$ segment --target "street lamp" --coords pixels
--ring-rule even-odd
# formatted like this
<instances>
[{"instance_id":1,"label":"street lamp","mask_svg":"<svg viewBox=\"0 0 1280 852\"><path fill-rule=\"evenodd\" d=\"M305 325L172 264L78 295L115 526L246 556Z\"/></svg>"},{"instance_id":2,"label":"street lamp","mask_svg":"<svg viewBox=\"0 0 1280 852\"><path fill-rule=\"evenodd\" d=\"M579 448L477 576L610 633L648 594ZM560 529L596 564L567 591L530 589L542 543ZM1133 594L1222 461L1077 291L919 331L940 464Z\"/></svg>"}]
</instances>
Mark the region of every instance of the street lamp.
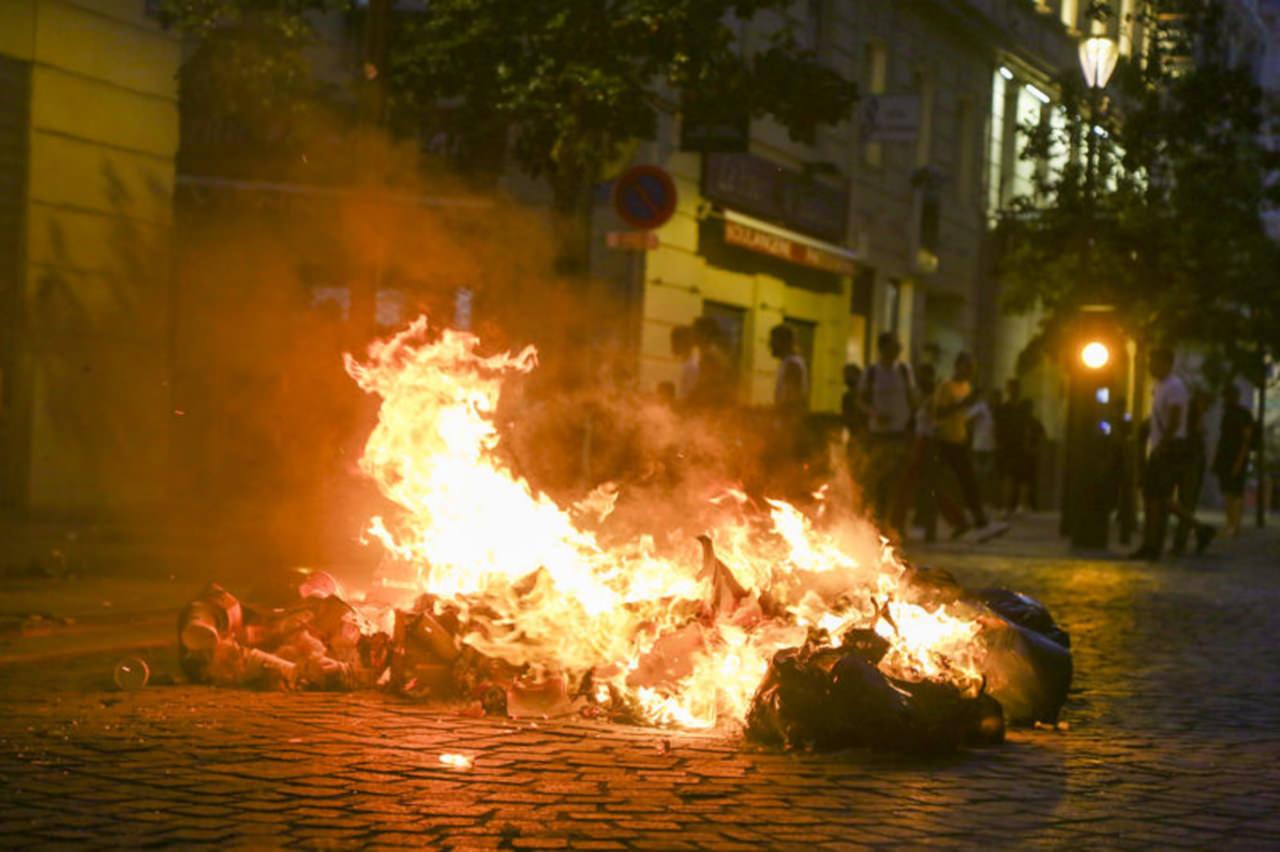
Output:
<instances>
[{"instance_id":1,"label":"street lamp","mask_svg":"<svg viewBox=\"0 0 1280 852\"><path fill-rule=\"evenodd\" d=\"M1084 366L1091 370L1098 370L1106 366L1110 358L1110 353L1106 344L1100 341L1095 340L1087 343L1081 350L1081 360Z\"/></svg>"},{"instance_id":2,"label":"street lamp","mask_svg":"<svg viewBox=\"0 0 1280 852\"><path fill-rule=\"evenodd\" d=\"M1087 84L1092 90L1105 88L1116 66L1120 54L1116 41L1106 36L1094 35L1082 41L1079 46L1079 60Z\"/></svg>"},{"instance_id":3,"label":"street lamp","mask_svg":"<svg viewBox=\"0 0 1280 852\"><path fill-rule=\"evenodd\" d=\"M1093 35L1080 42L1078 53L1083 74L1089 90L1089 130L1087 142L1086 200L1091 212L1094 199L1098 127L1097 121L1101 100L1101 94L1115 69L1120 54L1116 41L1105 35Z\"/></svg>"}]
</instances>

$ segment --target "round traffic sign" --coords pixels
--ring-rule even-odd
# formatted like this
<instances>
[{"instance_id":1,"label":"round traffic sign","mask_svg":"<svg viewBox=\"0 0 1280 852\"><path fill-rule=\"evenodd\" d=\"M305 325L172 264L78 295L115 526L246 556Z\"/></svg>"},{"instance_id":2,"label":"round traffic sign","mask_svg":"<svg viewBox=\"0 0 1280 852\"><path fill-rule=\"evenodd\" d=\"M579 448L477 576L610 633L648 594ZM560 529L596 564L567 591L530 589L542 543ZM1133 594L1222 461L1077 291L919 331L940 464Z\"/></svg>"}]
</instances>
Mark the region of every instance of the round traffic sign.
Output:
<instances>
[{"instance_id":1,"label":"round traffic sign","mask_svg":"<svg viewBox=\"0 0 1280 852\"><path fill-rule=\"evenodd\" d=\"M614 184L613 201L615 209L622 220L633 228L652 229L659 227L668 221L675 211L677 200L677 191L671 176L659 166L645 164L632 167L622 174Z\"/></svg>"}]
</instances>

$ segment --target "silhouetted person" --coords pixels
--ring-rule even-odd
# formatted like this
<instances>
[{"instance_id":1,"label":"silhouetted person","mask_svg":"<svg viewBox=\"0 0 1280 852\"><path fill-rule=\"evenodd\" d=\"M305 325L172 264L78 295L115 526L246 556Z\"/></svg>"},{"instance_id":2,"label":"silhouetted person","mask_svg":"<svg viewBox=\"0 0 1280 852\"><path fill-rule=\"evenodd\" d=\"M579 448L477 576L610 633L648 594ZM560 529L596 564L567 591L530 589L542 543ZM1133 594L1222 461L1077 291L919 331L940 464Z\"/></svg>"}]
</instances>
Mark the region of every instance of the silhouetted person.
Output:
<instances>
[{"instance_id":1,"label":"silhouetted person","mask_svg":"<svg viewBox=\"0 0 1280 852\"><path fill-rule=\"evenodd\" d=\"M695 347L693 330L690 326L680 325L672 328L670 336L671 354L679 361L680 369L678 381L673 385L676 399L683 402L690 397L697 383L699 362L697 351Z\"/></svg>"},{"instance_id":2,"label":"silhouetted person","mask_svg":"<svg viewBox=\"0 0 1280 852\"><path fill-rule=\"evenodd\" d=\"M858 395L863 373L862 368L855 364L846 364L843 369L843 378L845 390L842 396L841 409L842 423L848 431L851 445L861 442L865 437L867 426L867 414L859 402Z\"/></svg>"},{"instance_id":3,"label":"silhouetted person","mask_svg":"<svg viewBox=\"0 0 1280 852\"><path fill-rule=\"evenodd\" d=\"M723 407L732 403L734 396L734 379L721 329L713 318L704 316L695 320L692 327L692 334L698 360L697 374L688 398L689 404L694 407L705 408Z\"/></svg>"},{"instance_id":4,"label":"silhouetted person","mask_svg":"<svg viewBox=\"0 0 1280 852\"><path fill-rule=\"evenodd\" d=\"M771 329L769 338L770 352L778 361L774 393L774 407L780 413L789 416L802 416L808 411L809 387L807 364L796 350L794 329L784 324L778 324Z\"/></svg>"},{"instance_id":5,"label":"silhouetted person","mask_svg":"<svg viewBox=\"0 0 1280 852\"><path fill-rule=\"evenodd\" d=\"M1007 524L989 522L983 507L972 461L967 424L967 412L974 402L975 395L971 382L974 368L972 356L962 351L956 358L952 378L940 384L934 395L934 417L936 444L941 464L953 472L958 481L965 506L972 519L972 525L965 521L952 530L952 537L957 539L976 527L979 539L984 540L1007 531Z\"/></svg>"},{"instance_id":6,"label":"silhouetted person","mask_svg":"<svg viewBox=\"0 0 1280 852\"><path fill-rule=\"evenodd\" d=\"M1194 526L1196 538L1196 552L1204 552L1215 532L1209 525L1195 522L1193 514L1172 498L1189 462L1190 452L1187 441L1187 413L1190 403L1190 396L1185 384L1172 370L1174 359L1172 351L1166 347L1157 347L1151 351L1149 358L1149 372L1155 380L1143 483L1144 507L1144 528L1143 543L1130 557L1140 559L1157 560L1162 556L1170 511Z\"/></svg>"},{"instance_id":7,"label":"silhouetted person","mask_svg":"<svg viewBox=\"0 0 1280 852\"><path fill-rule=\"evenodd\" d=\"M1218 441L1213 460L1213 470L1223 495L1226 518L1225 533L1233 537L1239 534L1243 508L1243 498L1251 441L1255 432L1255 423L1249 411L1239 403L1239 389L1233 382L1223 387L1222 398L1223 409Z\"/></svg>"},{"instance_id":8,"label":"silhouetted person","mask_svg":"<svg viewBox=\"0 0 1280 852\"><path fill-rule=\"evenodd\" d=\"M898 360L901 353L901 344L894 333L884 332L877 339L877 361L867 367L863 374L860 387L860 400L868 419L867 448L869 459L866 488L877 516L890 534L901 534L900 527L894 525L890 515L899 517L908 500L903 491L903 483L913 439L913 416L916 405L915 387L909 367Z\"/></svg>"},{"instance_id":9,"label":"silhouetted person","mask_svg":"<svg viewBox=\"0 0 1280 852\"><path fill-rule=\"evenodd\" d=\"M1212 397L1201 389L1191 393L1187 417L1187 458L1180 479L1177 484L1177 501L1186 513L1179 516L1174 535L1173 554L1179 556L1184 554L1192 527L1194 515L1202 490L1207 459L1206 438L1204 430L1204 418Z\"/></svg>"}]
</instances>

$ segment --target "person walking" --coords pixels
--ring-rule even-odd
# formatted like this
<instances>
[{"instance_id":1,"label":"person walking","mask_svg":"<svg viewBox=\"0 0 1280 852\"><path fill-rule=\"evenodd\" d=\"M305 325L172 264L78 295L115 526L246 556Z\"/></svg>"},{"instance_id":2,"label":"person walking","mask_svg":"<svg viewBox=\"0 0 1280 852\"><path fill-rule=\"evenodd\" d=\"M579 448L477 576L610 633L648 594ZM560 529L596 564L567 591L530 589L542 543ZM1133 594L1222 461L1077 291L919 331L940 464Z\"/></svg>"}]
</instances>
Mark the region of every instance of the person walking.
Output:
<instances>
[{"instance_id":1,"label":"person walking","mask_svg":"<svg viewBox=\"0 0 1280 852\"><path fill-rule=\"evenodd\" d=\"M968 410L966 414L971 441L971 448L975 472L981 498L986 505L994 505L996 501L992 499L994 494L996 442L994 412L1000 407L1000 391L991 391L988 395L976 394L977 400Z\"/></svg>"},{"instance_id":2,"label":"person walking","mask_svg":"<svg viewBox=\"0 0 1280 852\"><path fill-rule=\"evenodd\" d=\"M900 536L903 530L893 524L893 517L901 515L896 506L904 506L910 501L902 488L912 442L913 413L916 407L916 392L910 368L899 360L902 346L896 335L886 331L877 338L877 361L867 367L862 376L860 388L861 401L868 420L867 434L868 472L867 487L876 516L891 535Z\"/></svg>"},{"instance_id":3,"label":"person walking","mask_svg":"<svg viewBox=\"0 0 1280 852\"><path fill-rule=\"evenodd\" d=\"M1213 459L1213 470L1223 496L1226 519L1224 533L1233 538L1239 535L1243 508L1243 500L1248 458L1255 429L1254 420L1247 408L1240 404L1240 394L1238 386L1234 382L1226 385L1222 391L1223 409L1218 441Z\"/></svg>"},{"instance_id":4,"label":"person walking","mask_svg":"<svg viewBox=\"0 0 1280 852\"><path fill-rule=\"evenodd\" d=\"M964 351L956 356L952 377L939 385L935 393L933 411L937 453L942 465L951 470L959 484L964 504L972 519L972 525L964 521L952 530L952 539L959 538L976 528L976 540L984 541L1008 531L1008 524L1001 522L991 523L985 514L974 470L969 440L967 411L973 406L975 396L972 385L974 366L972 356Z\"/></svg>"},{"instance_id":5,"label":"person walking","mask_svg":"<svg viewBox=\"0 0 1280 852\"><path fill-rule=\"evenodd\" d=\"M1196 522L1194 514L1172 498L1191 456L1187 441L1187 410L1190 404L1190 396L1186 385L1172 370L1174 359L1172 350L1166 347L1157 347L1151 351L1148 363L1149 373L1156 382L1153 389L1153 401L1149 423L1145 469L1143 478L1144 520L1143 542L1130 558L1156 561L1162 557L1170 512L1185 520L1195 530L1196 552L1201 553L1207 548L1216 531L1210 525Z\"/></svg>"}]
</instances>

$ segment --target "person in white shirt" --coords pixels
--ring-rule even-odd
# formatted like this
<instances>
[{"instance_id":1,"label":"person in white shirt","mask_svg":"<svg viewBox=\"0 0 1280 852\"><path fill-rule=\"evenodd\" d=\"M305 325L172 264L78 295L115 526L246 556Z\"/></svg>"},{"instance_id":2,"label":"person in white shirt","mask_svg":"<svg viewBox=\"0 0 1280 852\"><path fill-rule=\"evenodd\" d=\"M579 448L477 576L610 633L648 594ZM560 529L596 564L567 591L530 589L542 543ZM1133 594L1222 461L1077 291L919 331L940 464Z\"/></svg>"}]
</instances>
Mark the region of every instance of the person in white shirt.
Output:
<instances>
[{"instance_id":1,"label":"person in white shirt","mask_svg":"<svg viewBox=\"0 0 1280 852\"><path fill-rule=\"evenodd\" d=\"M867 453L869 464L864 489L879 521L891 536L901 535L901 518L912 497L903 486L914 440L914 414L916 407L916 392L910 368L898 360L901 353L901 344L895 334L885 331L877 339L878 360L864 370L859 389L860 401L867 416Z\"/></svg>"},{"instance_id":2,"label":"person in white shirt","mask_svg":"<svg viewBox=\"0 0 1280 852\"><path fill-rule=\"evenodd\" d=\"M1144 512L1144 531L1142 544L1131 558L1155 561L1162 557L1170 511L1194 528L1197 554L1203 552L1216 534L1210 525L1196 522L1193 511L1172 499L1175 488L1183 481L1184 467L1192 461L1187 439L1187 413L1191 397L1184 382L1172 371L1174 359L1172 351L1166 347L1155 347L1149 355L1149 372L1156 381L1149 424L1146 467L1143 482Z\"/></svg>"},{"instance_id":3,"label":"person in white shirt","mask_svg":"<svg viewBox=\"0 0 1280 852\"><path fill-rule=\"evenodd\" d=\"M971 406L966 415L969 427L974 468L983 501L994 505L996 501L991 498L995 493L995 463L996 447L994 411L1000 405L1000 395L998 391L992 391Z\"/></svg>"},{"instance_id":4,"label":"person in white shirt","mask_svg":"<svg viewBox=\"0 0 1280 852\"><path fill-rule=\"evenodd\" d=\"M684 325L672 327L670 338L670 346L673 357L679 362L680 370L678 381L675 385L676 391L676 399L682 402L687 401L697 384L699 364L691 327Z\"/></svg>"}]
</instances>

